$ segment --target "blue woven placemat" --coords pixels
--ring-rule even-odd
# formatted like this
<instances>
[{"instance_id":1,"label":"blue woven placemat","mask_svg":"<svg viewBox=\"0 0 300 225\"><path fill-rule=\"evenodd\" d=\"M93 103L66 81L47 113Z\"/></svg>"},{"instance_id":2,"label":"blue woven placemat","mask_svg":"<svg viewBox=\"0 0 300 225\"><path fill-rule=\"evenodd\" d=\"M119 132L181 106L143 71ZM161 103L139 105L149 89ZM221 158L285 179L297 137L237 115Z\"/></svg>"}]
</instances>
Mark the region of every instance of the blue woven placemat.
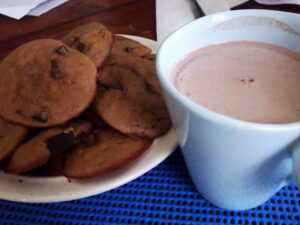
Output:
<instances>
[{"instance_id":1,"label":"blue woven placemat","mask_svg":"<svg viewBox=\"0 0 300 225\"><path fill-rule=\"evenodd\" d=\"M70 224L74 225L101 224L136 224L155 225L164 224L168 225L205 224L224 224L267 225L300 225L300 193L293 184L284 188L265 204L255 209L237 212L219 209L208 202L200 195L196 192L188 175L181 153L177 150L169 158L157 167L141 177L123 186L106 193L84 199L61 203L43 204L27 204L17 203L0 200L0 225L21 224L59 224L63 225Z\"/></svg>"}]
</instances>

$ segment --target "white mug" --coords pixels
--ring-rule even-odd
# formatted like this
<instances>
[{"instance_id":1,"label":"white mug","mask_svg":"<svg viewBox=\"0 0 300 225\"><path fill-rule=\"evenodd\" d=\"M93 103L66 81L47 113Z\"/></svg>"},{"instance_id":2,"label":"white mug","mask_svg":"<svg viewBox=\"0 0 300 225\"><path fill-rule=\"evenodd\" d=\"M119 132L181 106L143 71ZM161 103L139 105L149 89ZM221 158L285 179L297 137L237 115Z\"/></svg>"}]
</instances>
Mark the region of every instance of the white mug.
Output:
<instances>
[{"instance_id":1,"label":"white mug","mask_svg":"<svg viewBox=\"0 0 300 225\"><path fill-rule=\"evenodd\" d=\"M264 42L283 46L300 52L300 15L290 13L264 10L240 10L215 14L194 21L170 35L160 47L157 58L157 71L172 119L189 173L197 190L208 200L219 207L236 210L242 210L251 208L261 205L277 192L281 188L294 180L300 183L300 149L297 139L300 135L300 122L284 124L262 124L243 121L228 117L209 110L195 103L177 91L170 81L170 75L175 64L189 53L201 47L217 43L229 41L239 41L243 40Z\"/></svg>"}]
</instances>

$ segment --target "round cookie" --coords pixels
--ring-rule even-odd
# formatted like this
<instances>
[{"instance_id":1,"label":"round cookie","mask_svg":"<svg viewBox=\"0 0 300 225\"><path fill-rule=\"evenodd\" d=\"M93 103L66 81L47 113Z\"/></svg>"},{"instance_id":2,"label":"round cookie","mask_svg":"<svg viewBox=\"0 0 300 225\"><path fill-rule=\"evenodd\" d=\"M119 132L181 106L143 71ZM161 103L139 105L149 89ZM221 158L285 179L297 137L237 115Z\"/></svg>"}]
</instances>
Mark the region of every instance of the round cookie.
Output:
<instances>
[{"instance_id":1,"label":"round cookie","mask_svg":"<svg viewBox=\"0 0 300 225\"><path fill-rule=\"evenodd\" d=\"M111 54L122 55L122 54L127 55L129 55L139 57L143 57L151 53L151 49L146 46L145 46L138 42L128 38L122 36L116 35L115 36L115 40L113 45Z\"/></svg>"},{"instance_id":2,"label":"round cookie","mask_svg":"<svg viewBox=\"0 0 300 225\"><path fill-rule=\"evenodd\" d=\"M44 164L51 158L56 156L69 149L75 145L82 134L88 132L92 129L92 125L88 122L82 121L63 127L59 127L51 128L40 133L36 136L19 146L14 153L11 158L5 170L7 173L11 173L15 174L27 172Z\"/></svg>"},{"instance_id":3,"label":"round cookie","mask_svg":"<svg viewBox=\"0 0 300 225\"><path fill-rule=\"evenodd\" d=\"M26 136L28 132L28 128L27 128L23 126L10 123L0 119L0 161L6 158L11 155L14 151L20 144Z\"/></svg>"},{"instance_id":4,"label":"round cookie","mask_svg":"<svg viewBox=\"0 0 300 225\"><path fill-rule=\"evenodd\" d=\"M76 49L81 52L87 56L95 63L96 67L100 67L106 58L110 53L113 43L113 34L103 25L99 23L90 23L79 27L73 30L67 34L62 38L62 41L72 48Z\"/></svg>"},{"instance_id":5,"label":"round cookie","mask_svg":"<svg viewBox=\"0 0 300 225\"><path fill-rule=\"evenodd\" d=\"M0 116L9 121L32 127L47 127L62 124L79 114L86 109L93 99L96 89L96 67L88 58L79 52L68 47L60 41L49 39L40 39L24 44L12 52L4 59L0 65Z\"/></svg>"},{"instance_id":6,"label":"round cookie","mask_svg":"<svg viewBox=\"0 0 300 225\"><path fill-rule=\"evenodd\" d=\"M118 169L128 164L141 155L145 151L146 151L151 144L152 140L137 138L131 138L112 129L108 128L106 129L101 129L96 133L94 133L94 142L88 145L81 144L76 147L66 155L66 158L64 170L64 175L69 178L81 179L86 178L91 178L109 173Z\"/></svg>"},{"instance_id":7,"label":"round cookie","mask_svg":"<svg viewBox=\"0 0 300 225\"><path fill-rule=\"evenodd\" d=\"M109 88L100 90L95 102L97 112L104 121L112 127L121 132L133 136L150 138L154 138L162 135L170 129L171 123L167 109L162 96L153 90L141 76L133 71L119 66L110 66L110 76L115 79L105 80L105 81ZM119 89L109 87L121 87ZM117 82L111 85L111 82Z\"/></svg>"}]
</instances>

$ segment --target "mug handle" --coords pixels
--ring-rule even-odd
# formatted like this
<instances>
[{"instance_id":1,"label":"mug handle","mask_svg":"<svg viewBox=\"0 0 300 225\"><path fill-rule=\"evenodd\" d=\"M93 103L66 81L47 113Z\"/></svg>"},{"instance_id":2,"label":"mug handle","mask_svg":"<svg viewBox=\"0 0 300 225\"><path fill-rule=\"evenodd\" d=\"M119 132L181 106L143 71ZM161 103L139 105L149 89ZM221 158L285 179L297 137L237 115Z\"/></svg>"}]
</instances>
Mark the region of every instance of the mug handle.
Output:
<instances>
[{"instance_id":1,"label":"mug handle","mask_svg":"<svg viewBox=\"0 0 300 225\"><path fill-rule=\"evenodd\" d=\"M300 144L298 139L298 142L294 148L292 152L293 171L293 176L297 184L299 191L300 189Z\"/></svg>"}]
</instances>

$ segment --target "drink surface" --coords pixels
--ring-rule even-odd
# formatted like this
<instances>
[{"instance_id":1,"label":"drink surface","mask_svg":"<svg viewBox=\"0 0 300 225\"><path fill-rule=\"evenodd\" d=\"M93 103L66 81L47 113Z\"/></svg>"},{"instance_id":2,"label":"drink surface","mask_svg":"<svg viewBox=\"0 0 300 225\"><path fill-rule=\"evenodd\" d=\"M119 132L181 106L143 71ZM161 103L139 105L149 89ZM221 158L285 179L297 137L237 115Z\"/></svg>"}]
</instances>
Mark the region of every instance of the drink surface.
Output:
<instances>
[{"instance_id":1,"label":"drink surface","mask_svg":"<svg viewBox=\"0 0 300 225\"><path fill-rule=\"evenodd\" d=\"M176 65L171 74L171 80L178 91L200 105L219 113L235 118L246 121L262 123L271 123L276 124L300 121L300 53L274 45L264 43L248 41L239 41L213 45L199 49L189 54Z\"/></svg>"}]
</instances>

